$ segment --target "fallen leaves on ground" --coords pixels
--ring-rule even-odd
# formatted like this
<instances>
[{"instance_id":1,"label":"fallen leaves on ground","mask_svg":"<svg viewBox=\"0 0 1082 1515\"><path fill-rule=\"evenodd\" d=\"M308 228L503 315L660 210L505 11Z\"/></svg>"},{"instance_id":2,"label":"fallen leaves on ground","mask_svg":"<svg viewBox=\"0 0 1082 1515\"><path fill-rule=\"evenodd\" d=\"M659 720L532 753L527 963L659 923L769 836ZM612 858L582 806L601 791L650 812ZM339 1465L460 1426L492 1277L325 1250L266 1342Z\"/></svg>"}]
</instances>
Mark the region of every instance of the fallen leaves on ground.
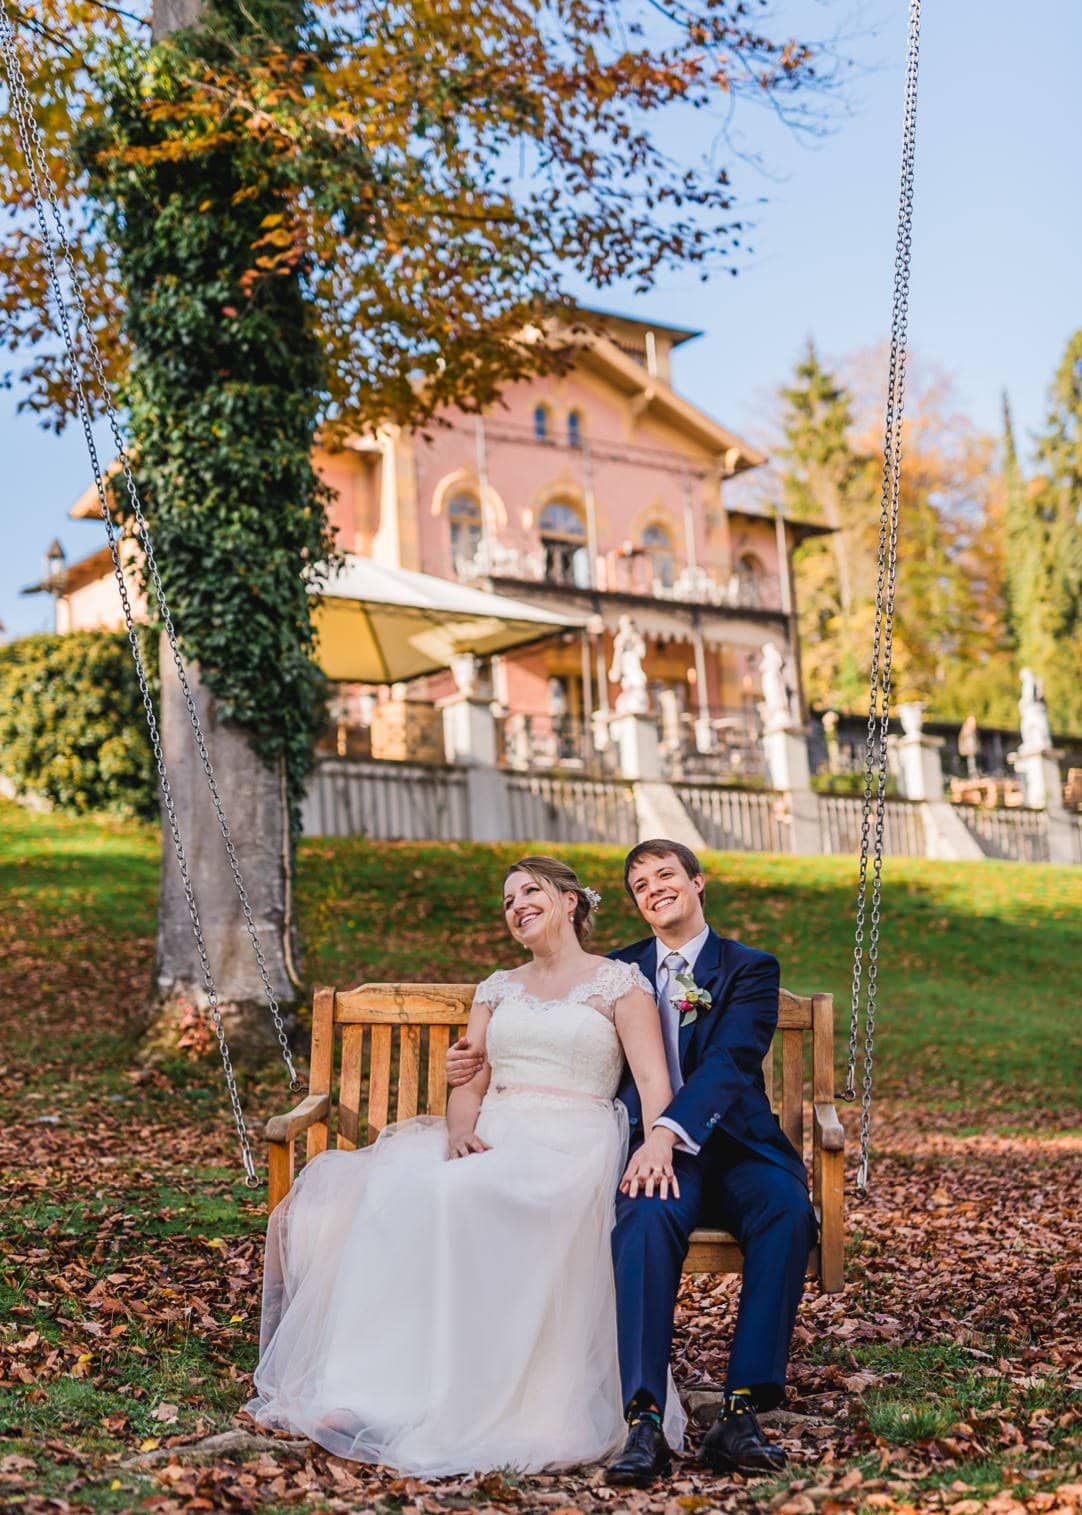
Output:
<instances>
[{"instance_id":1,"label":"fallen leaves on ground","mask_svg":"<svg viewBox=\"0 0 1082 1515\"><path fill-rule=\"evenodd\" d=\"M668 1485L646 1492L607 1489L600 1470L524 1478L507 1471L428 1485L271 1437L204 1461L199 1445L234 1424L261 1435L241 1414L258 1333L262 1216L239 1182L224 1103L204 1076L100 1065L105 1051L131 1057L129 1010L149 969L149 943L132 939L115 943L114 1003L102 1011L99 966L91 973L61 931L38 923L49 952L23 945L5 955L0 1000L19 1038L0 1074L0 1147L6 1210L0 1277L7 1317L0 1329L0 1506L29 1512L249 1510L284 1507L330 1512L375 1509L421 1515L452 1509L674 1515L761 1508L784 1515L950 1510L959 1515L1075 1515L1082 1507L1078 1428L1082 1143L1061 1133L1052 1140L965 1132L981 1112L962 1112L937 1131L901 1106L878 1111L872 1191L850 1204L849 1285L840 1297L807 1291L793 1346L791 1396L770 1430L791 1454L787 1475L767 1483L712 1477L695 1462L696 1427ZM686 1279L677 1322L675 1374L700 1399L722 1381L737 1296L737 1279ZM253 1117L285 1103L281 1089L263 1087Z\"/></svg>"}]
</instances>

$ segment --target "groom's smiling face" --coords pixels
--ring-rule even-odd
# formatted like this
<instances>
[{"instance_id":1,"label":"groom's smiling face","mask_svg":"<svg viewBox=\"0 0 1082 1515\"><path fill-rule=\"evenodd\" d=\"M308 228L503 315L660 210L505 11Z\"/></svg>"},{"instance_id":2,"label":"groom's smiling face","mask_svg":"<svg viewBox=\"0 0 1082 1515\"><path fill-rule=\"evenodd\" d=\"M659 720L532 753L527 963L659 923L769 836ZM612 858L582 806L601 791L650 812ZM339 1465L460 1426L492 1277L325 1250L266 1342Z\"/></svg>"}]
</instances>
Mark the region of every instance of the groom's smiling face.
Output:
<instances>
[{"instance_id":1,"label":"groom's smiling face","mask_svg":"<svg viewBox=\"0 0 1082 1515\"><path fill-rule=\"evenodd\" d=\"M655 933L667 940L687 940L701 930L704 923L702 901L705 879L701 873L691 878L675 854L664 854L660 856L645 855L634 864L628 876L627 887L645 922Z\"/></svg>"}]
</instances>

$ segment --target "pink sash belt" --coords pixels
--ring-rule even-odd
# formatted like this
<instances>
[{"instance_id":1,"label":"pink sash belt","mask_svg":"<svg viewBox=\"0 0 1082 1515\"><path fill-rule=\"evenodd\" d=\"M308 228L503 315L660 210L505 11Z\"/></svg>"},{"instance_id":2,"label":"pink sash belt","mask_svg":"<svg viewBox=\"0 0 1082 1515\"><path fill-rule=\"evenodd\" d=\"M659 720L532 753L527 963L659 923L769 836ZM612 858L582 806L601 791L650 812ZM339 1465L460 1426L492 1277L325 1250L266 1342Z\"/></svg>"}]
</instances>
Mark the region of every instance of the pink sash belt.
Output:
<instances>
[{"instance_id":1,"label":"pink sash belt","mask_svg":"<svg viewBox=\"0 0 1082 1515\"><path fill-rule=\"evenodd\" d=\"M496 1095L520 1093L534 1094L556 1098L569 1098L593 1103L602 1106L612 1106L612 1100L583 1091L555 1086L545 1086L514 1082L496 1085L492 1085L489 1092Z\"/></svg>"}]
</instances>

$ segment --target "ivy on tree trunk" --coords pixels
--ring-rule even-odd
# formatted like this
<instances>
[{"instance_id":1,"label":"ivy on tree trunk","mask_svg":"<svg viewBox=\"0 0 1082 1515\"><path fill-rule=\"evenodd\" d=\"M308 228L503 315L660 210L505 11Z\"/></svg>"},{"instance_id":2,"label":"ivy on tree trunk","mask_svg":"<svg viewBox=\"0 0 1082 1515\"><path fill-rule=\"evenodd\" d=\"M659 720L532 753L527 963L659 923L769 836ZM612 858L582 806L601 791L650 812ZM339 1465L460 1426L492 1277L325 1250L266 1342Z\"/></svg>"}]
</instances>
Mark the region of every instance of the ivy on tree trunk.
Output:
<instances>
[{"instance_id":1,"label":"ivy on tree trunk","mask_svg":"<svg viewBox=\"0 0 1082 1515\"><path fill-rule=\"evenodd\" d=\"M188 117L186 65L247 53L254 69L261 49L299 52L305 8L291 0L218 0L206 8L199 27L172 37L168 50L117 51L107 82L106 124L85 135L80 145L125 289L124 326L133 355L124 395L138 479L161 577L186 657L196 661L223 717L244 727L256 753L272 765L284 758L294 818L324 711L324 682L315 663L307 572L333 554L325 488L312 465L312 448L323 395L324 366L305 284L305 260L277 261L272 275L261 274L256 246L280 223L289 188L275 152L254 133L229 131L224 107L220 150L206 141L207 123ZM162 152L163 147L191 130L203 135L197 151Z\"/></svg>"}]
</instances>

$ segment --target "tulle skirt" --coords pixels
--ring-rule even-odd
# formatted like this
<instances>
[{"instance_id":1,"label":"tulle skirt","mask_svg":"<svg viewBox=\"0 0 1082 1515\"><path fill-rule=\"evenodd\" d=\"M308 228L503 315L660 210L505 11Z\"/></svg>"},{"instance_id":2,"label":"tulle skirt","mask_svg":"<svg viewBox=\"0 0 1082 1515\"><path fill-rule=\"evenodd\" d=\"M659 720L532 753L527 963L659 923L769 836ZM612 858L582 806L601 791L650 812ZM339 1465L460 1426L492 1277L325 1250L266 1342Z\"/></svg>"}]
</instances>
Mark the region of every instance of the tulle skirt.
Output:
<instances>
[{"instance_id":1,"label":"tulle skirt","mask_svg":"<svg viewBox=\"0 0 1082 1515\"><path fill-rule=\"evenodd\" d=\"M493 1150L449 1162L445 1121L424 1116L387 1128L372 1147L352 1152L328 1151L309 1164L269 1222L260 1353L249 1410L260 1423L303 1433L337 1455L428 1478L510 1467L529 1472L596 1461L618 1449L624 1438L610 1242L616 1190L627 1146L624 1107L581 1097L510 1092L486 1097L476 1128ZM681 1443L684 1417L671 1382L665 1429L674 1447Z\"/></svg>"}]
</instances>

